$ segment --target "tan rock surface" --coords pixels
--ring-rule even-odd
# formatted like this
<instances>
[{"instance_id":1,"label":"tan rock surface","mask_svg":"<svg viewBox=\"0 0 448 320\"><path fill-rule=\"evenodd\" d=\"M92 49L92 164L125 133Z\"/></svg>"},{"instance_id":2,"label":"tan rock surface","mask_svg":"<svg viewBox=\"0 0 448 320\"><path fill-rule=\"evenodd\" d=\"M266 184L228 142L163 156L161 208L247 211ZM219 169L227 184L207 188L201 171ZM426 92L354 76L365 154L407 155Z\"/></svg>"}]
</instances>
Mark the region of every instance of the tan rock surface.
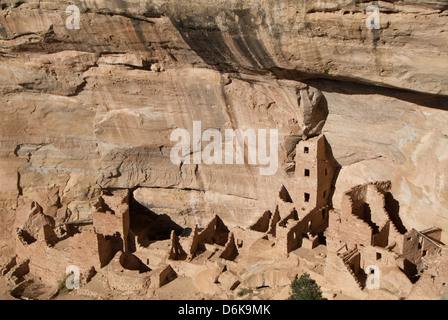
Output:
<instances>
[{"instance_id":1,"label":"tan rock surface","mask_svg":"<svg viewBox=\"0 0 448 320\"><path fill-rule=\"evenodd\" d=\"M329 2L273 0L261 1L246 0L216 1L211 5L206 0L104 1L17 1L5 0L0 11L0 116L3 120L0 130L0 266L18 254L22 260L30 259L30 273L54 287L62 278L67 265L78 264L86 275L92 266L98 271L104 261L99 259L98 235L103 234L111 256L126 243L145 264L156 269L167 263L164 247L157 248L134 233L137 244L131 242L121 222L112 222L109 216L95 214L99 196L122 189L132 195L131 212L139 204L183 228L203 227L218 214L228 227L245 229L254 224L263 213L276 207L280 188L294 189L291 175L297 141L323 132L341 169L331 204L339 210L344 191L367 182L391 180L394 198L404 225L420 230L435 226L443 228L441 242L448 242L448 79L448 1L379 1L381 30L370 30L365 26L367 4L356 1L335 1ZM259 175L260 165L174 165L170 160L170 134L176 127L192 131L193 121L201 121L203 129L279 129L279 170L272 176ZM291 259L275 265L276 253L255 236L246 241L255 245L241 248L244 253L253 247L254 251L239 258L236 269L265 261L244 277L246 282L284 286L293 275L285 271L298 266ZM67 29L65 8L71 3L81 8L81 29ZM182 277L192 277L209 269L177 261L171 266ZM96 219L95 228L77 225L69 232L58 225ZM224 296L219 284L207 285L208 291ZM393 294L404 294L395 290L401 279L391 274ZM159 297L175 297L176 292L160 292ZM281 290L276 297L284 297L286 290ZM235 229L236 243L241 238ZM110 229L121 232L107 234Z\"/></svg>"}]
</instances>

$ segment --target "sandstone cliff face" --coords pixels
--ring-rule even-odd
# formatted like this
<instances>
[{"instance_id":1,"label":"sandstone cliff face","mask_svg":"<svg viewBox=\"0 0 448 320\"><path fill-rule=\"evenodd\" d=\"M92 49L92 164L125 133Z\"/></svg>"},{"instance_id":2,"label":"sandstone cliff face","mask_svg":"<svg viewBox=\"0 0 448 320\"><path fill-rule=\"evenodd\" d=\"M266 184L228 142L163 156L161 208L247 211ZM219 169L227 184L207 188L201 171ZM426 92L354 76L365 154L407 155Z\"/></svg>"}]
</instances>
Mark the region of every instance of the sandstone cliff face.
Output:
<instances>
[{"instance_id":1,"label":"sandstone cliff face","mask_svg":"<svg viewBox=\"0 0 448 320\"><path fill-rule=\"evenodd\" d=\"M0 114L3 121L0 131L0 249L2 258L14 254L16 213L33 201L39 203L44 213L58 222L90 218L100 192L109 189L132 189L136 200L156 212L169 214L176 223L186 226L201 225L218 213L229 225L250 226L265 209L273 207L280 187L291 183L288 168L294 162L293 148L304 133L324 132L341 167L333 200L335 208L339 207L342 193L354 186L376 180L392 180L394 198L399 202L401 216L407 225L420 229L436 225L448 231L448 11L448 1L381 1L381 30L370 30L365 26L367 1L253 1L157 0L156 1L3 1L0 13ZM193 121L202 121L202 128L279 129L279 169L276 175L262 177L256 165L174 165L170 160L170 134L176 127L192 131ZM80 29L67 29L65 8L74 3L81 9Z\"/></svg>"}]
</instances>

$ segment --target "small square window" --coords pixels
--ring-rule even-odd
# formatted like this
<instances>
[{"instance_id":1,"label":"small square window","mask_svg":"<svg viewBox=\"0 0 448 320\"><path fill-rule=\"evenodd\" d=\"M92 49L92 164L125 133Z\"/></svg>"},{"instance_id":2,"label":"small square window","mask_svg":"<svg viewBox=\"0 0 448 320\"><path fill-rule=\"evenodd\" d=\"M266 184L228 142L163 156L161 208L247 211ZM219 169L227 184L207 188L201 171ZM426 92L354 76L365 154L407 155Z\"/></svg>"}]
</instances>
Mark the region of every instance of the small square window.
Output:
<instances>
[{"instance_id":1,"label":"small square window","mask_svg":"<svg viewBox=\"0 0 448 320\"><path fill-rule=\"evenodd\" d=\"M324 191L323 194L323 198L327 197L326 196L326 191Z\"/></svg>"},{"instance_id":2,"label":"small square window","mask_svg":"<svg viewBox=\"0 0 448 320\"><path fill-rule=\"evenodd\" d=\"M304 153L307 154L309 153L309 147L304 147Z\"/></svg>"},{"instance_id":3,"label":"small square window","mask_svg":"<svg viewBox=\"0 0 448 320\"><path fill-rule=\"evenodd\" d=\"M325 176L329 175L328 174L328 171L326 167L325 169Z\"/></svg>"},{"instance_id":4,"label":"small square window","mask_svg":"<svg viewBox=\"0 0 448 320\"><path fill-rule=\"evenodd\" d=\"M376 255L376 260L380 260L382 258L382 254L379 252L377 252Z\"/></svg>"},{"instance_id":5,"label":"small square window","mask_svg":"<svg viewBox=\"0 0 448 320\"><path fill-rule=\"evenodd\" d=\"M309 169L305 169L304 171L304 175L307 177L311 176L310 175L310 170Z\"/></svg>"},{"instance_id":6,"label":"small square window","mask_svg":"<svg viewBox=\"0 0 448 320\"><path fill-rule=\"evenodd\" d=\"M305 193L304 196L304 198L305 202L309 202L310 200L310 194L309 193Z\"/></svg>"}]
</instances>

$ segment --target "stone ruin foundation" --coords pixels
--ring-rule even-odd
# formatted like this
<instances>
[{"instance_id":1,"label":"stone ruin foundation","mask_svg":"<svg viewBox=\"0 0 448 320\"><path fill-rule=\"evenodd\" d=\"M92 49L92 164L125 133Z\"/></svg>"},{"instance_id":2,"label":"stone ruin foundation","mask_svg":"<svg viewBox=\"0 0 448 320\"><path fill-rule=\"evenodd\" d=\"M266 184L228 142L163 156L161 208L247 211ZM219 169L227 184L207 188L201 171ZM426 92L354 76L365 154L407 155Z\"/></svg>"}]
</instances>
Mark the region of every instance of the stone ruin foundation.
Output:
<instances>
[{"instance_id":1,"label":"stone ruin foundation","mask_svg":"<svg viewBox=\"0 0 448 320\"><path fill-rule=\"evenodd\" d=\"M75 294L105 300L112 295L161 299L177 298L184 291L184 297L195 299L207 297L231 299L238 298L238 292L245 288L261 293L268 292L266 298L287 299L290 282L306 271L321 286L327 299L353 297L364 299L373 298L439 298L447 289L448 257L447 248L441 241L441 228L433 227L420 231L404 226L391 191L391 183L387 181L369 183L354 187L343 194L340 210L334 209L331 200L338 167L331 154L324 135L297 143L295 172L288 189L283 185L276 195L276 206L262 212L246 226L229 227L217 214L203 226L180 226L167 215L157 214L134 200L132 190L104 190L99 198L91 217L57 223L55 218L46 214L42 206L36 202L22 203L16 219L16 256L1 267L1 274L7 283L11 294L17 298L46 299L56 297L66 277L66 267L70 265L78 266L80 271L80 287ZM372 290L367 287L370 266L375 266L381 271L379 289Z\"/></svg>"}]
</instances>

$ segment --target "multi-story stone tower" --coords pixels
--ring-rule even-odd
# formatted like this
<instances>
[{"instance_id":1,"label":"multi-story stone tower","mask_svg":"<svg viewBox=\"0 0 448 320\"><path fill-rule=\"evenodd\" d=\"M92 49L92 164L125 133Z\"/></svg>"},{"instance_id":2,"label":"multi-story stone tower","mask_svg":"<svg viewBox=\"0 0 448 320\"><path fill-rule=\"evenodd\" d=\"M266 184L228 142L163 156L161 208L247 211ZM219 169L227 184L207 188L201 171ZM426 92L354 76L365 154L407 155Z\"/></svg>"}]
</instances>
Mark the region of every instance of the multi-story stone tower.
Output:
<instances>
[{"instance_id":1,"label":"multi-story stone tower","mask_svg":"<svg viewBox=\"0 0 448 320\"><path fill-rule=\"evenodd\" d=\"M296 166L295 173L296 181L295 190L295 202L298 203L298 211L303 213L329 205L330 198L332 191L332 185L337 165L332 155L331 151L324 135L321 135L299 142L296 147Z\"/></svg>"}]
</instances>

